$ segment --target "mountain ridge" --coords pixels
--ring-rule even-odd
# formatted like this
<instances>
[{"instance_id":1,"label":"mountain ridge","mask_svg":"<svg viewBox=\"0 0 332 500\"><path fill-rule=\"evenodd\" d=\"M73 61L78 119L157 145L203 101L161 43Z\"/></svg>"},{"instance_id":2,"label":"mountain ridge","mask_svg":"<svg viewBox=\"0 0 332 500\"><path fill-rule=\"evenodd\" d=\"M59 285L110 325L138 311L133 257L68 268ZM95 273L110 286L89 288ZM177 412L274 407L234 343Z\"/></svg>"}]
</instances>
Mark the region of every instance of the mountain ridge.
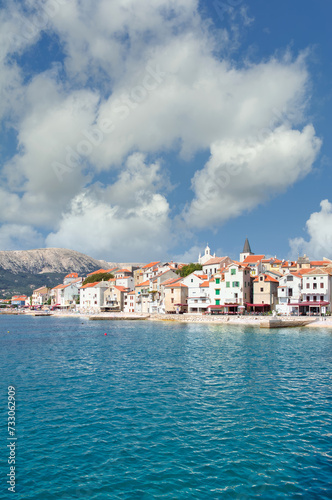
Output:
<instances>
[{"instance_id":1,"label":"mountain ridge","mask_svg":"<svg viewBox=\"0 0 332 500\"><path fill-rule=\"evenodd\" d=\"M98 260L88 256L78 251L58 248L45 248L43 249L0 251L0 267L2 270L9 271L15 274L24 272L37 274L50 273L63 273L76 272L80 274L91 272L99 268L108 268L108 263L102 260Z\"/></svg>"}]
</instances>

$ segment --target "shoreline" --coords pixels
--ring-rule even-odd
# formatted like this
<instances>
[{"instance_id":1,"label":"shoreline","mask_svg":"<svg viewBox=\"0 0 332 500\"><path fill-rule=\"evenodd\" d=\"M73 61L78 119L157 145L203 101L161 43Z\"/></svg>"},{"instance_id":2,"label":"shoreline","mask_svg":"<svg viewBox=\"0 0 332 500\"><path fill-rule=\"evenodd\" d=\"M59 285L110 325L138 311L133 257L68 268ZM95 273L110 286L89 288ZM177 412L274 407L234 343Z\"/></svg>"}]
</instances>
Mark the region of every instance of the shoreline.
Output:
<instances>
[{"instance_id":1,"label":"shoreline","mask_svg":"<svg viewBox=\"0 0 332 500\"><path fill-rule=\"evenodd\" d=\"M82 319L100 321L110 320L111 321L117 320L130 321L140 320L161 322L188 323L216 324L223 325L234 325L243 326L260 327L260 323L264 321L278 320L282 323L287 323L287 327L295 327L297 323L312 320L311 322L305 325L299 324L297 327L308 328L332 328L332 317L310 317L278 316L250 316L246 315L242 316L225 315L221 316L205 316L197 314L191 314L189 313L181 315L165 314L156 313L152 314L136 313L102 313L95 311L84 312L82 311L75 311L71 312L67 311L51 311L51 314L46 317L69 318L76 317ZM0 312L1 315L28 316L34 316L29 312L4 310ZM284 328L281 324L280 328Z\"/></svg>"}]
</instances>

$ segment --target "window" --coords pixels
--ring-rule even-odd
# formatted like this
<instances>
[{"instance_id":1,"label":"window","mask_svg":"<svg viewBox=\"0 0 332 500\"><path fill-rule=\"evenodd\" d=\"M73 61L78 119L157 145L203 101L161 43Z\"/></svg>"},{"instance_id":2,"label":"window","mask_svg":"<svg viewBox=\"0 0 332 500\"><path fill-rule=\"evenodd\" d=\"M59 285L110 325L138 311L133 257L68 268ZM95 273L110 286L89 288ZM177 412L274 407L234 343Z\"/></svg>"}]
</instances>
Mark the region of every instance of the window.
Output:
<instances>
[{"instance_id":1,"label":"window","mask_svg":"<svg viewBox=\"0 0 332 500\"><path fill-rule=\"evenodd\" d=\"M173 305L174 301L174 298L171 298L171 302Z\"/></svg>"},{"instance_id":2,"label":"window","mask_svg":"<svg viewBox=\"0 0 332 500\"><path fill-rule=\"evenodd\" d=\"M263 292L264 290L264 288L260 288L260 292Z\"/></svg>"},{"instance_id":3,"label":"window","mask_svg":"<svg viewBox=\"0 0 332 500\"><path fill-rule=\"evenodd\" d=\"M324 296L320 296L320 300L323 301L324 301Z\"/></svg>"},{"instance_id":4,"label":"window","mask_svg":"<svg viewBox=\"0 0 332 500\"><path fill-rule=\"evenodd\" d=\"M220 278L216 278L215 282L216 280L216 284L220 284Z\"/></svg>"},{"instance_id":5,"label":"window","mask_svg":"<svg viewBox=\"0 0 332 500\"><path fill-rule=\"evenodd\" d=\"M174 293L174 289L171 289L171 293L173 294Z\"/></svg>"},{"instance_id":6,"label":"window","mask_svg":"<svg viewBox=\"0 0 332 500\"><path fill-rule=\"evenodd\" d=\"M226 282L226 288L229 288L230 286L230 282Z\"/></svg>"},{"instance_id":7,"label":"window","mask_svg":"<svg viewBox=\"0 0 332 500\"><path fill-rule=\"evenodd\" d=\"M293 281L293 276L287 276L287 281Z\"/></svg>"},{"instance_id":8,"label":"window","mask_svg":"<svg viewBox=\"0 0 332 500\"><path fill-rule=\"evenodd\" d=\"M247 298L247 294L245 292L244 296L246 296L244 298L246 299Z\"/></svg>"},{"instance_id":9,"label":"window","mask_svg":"<svg viewBox=\"0 0 332 500\"><path fill-rule=\"evenodd\" d=\"M317 283L313 283L313 289L317 289Z\"/></svg>"},{"instance_id":10,"label":"window","mask_svg":"<svg viewBox=\"0 0 332 500\"><path fill-rule=\"evenodd\" d=\"M247 282L244 282L244 286L246 287L247 286Z\"/></svg>"},{"instance_id":11,"label":"window","mask_svg":"<svg viewBox=\"0 0 332 500\"><path fill-rule=\"evenodd\" d=\"M220 305L220 299L216 299L215 301L215 305Z\"/></svg>"},{"instance_id":12,"label":"window","mask_svg":"<svg viewBox=\"0 0 332 500\"><path fill-rule=\"evenodd\" d=\"M231 275L235 275L236 274L236 270L237 269L233 268L231 270Z\"/></svg>"},{"instance_id":13,"label":"window","mask_svg":"<svg viewBox=\"0 0 332 500\"><path fill-rule=\"evenodd\" d=\"M262 275L260 278L260 281L263 281L264 279L264 277Z\"/></svg>"},{"instance_id":14,"label":"window","mask_svg":"<svg viewBox=\"0 0 332 500\"><path fill-rule=\"evenodd\" d=\"M311 288L310 287L310 283L307 283L306 286L307 289Z\"/></svg>"},{"instance_id":15,"label":"window","mask_svg":"<svg viewBox=\"0 0 332 500\"><path fill-rule=\"evenodd\" d=\"M216 295L220 295L220 289L216 289L215 291Z\"/></svg>"},{"instance_id":16,"label":"window","mask_svg":"<svg viewBox=\"0 0 332 500\"><path fill-rule=\"evenodd\" d=\"M289 288L288 292L288 296L291 297L293 296L293 289L291 288Z\"/></svg>"},{"instance_id":17,"label":"window","mask_svg":"<svg viewBox=\"0 0 332 500\"><path fill-rule=\"evenodd\" d=\"M320 288L324 288L324 283L321 282L320 284Z\"/></svg>"},{"instance_id":18,"label":"window","mask_svg":"<svg viewBox=\"0 0 332 500\"><path fill-rule=\"evenodd\" d=\"M282 288L282 292L286 291L284 290L286 289Z\"/></svg>"},{"instance_id":19,"label":"window","mask_svg":"<svg viewBox=\"0 0 332 500\"><path fill-rule=\"evenodd\" d=\"M193 279L191 279L191 283L193 283Z\"/></svg>"},{"instance_id":20,"label":"window","mask_svg":"<svg viewBox=\"0 0 332 500\"><path fill-rule=\"evenodd\" d=\"M317 300L317 296L313 296L313 301L316 302Z\"/></svg>"},{"instance_id":21,"label":"window","mask_svg":"<svg viewBox=\"0 0 332 500\"><path fill-rule=\"evenodd\" d=\"M217 271L216 267L214 270L214 273L218 272Z\"/></svg>"},{"instance_id":22,"label":"window","mask_svg":"<svg viewBox=\"0 0 332 500\"><path fill-rule=\"evenodd\" d=\"M310 296L307 296L307 301L310 301Z\"/></svg>"}]
</instances>

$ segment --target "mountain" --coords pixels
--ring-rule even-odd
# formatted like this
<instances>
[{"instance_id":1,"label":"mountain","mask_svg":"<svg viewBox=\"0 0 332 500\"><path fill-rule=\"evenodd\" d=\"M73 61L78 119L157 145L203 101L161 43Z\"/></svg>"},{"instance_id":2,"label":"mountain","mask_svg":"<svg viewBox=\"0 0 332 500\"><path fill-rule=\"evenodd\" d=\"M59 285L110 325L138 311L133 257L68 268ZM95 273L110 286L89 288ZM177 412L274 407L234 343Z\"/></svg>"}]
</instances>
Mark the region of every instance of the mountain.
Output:
<instances>
[{"instance_id":1,"label":"mountain","mask_svg":"<svg viewBox=\"0 0 332 500\"><path fill-rule=\"evenodd\" d=\"M51 248L40 249L21 251L0 251L0 270L5 270L14 273L31 273L35 274L46 273L63 273L76 272L80 275L91 272L99 268L104 268L108 269L108 263L105 261L97 260L79 252L67 249Z\"/></svg>"},{"instance_id":2,"label":"mountain","mask_svg":"<svg viewBox=\"0 0 332 500\"><path fill-rule=\"evenodd\" d=\"M105 261L94 259L86 255L76 251L64 249L50 248L46 249L41 249L22 251L0 251L0 296L7 298L17 294L22 294L31 295L33 290L44 285L49 287L53 287L63 282L64 276L70 272L77 272L79 276L84 276L89 273L100 268L109 269L109 264Z\"/></svg>"}]
</instances>

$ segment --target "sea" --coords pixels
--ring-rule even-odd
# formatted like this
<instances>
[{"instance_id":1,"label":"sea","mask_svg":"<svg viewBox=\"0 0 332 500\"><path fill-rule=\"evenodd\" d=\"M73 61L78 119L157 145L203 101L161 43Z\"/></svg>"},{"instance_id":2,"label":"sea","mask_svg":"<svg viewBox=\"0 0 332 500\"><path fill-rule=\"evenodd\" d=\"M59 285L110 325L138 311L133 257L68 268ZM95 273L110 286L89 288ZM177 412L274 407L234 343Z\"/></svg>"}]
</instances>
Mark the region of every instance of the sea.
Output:
<instances>
[{"instance_id":1,"label":"sea","mask_svg":"<svg viewBox=\"0 0 332 500\"><path fill-rule=\"evenodd\" d=\"M112 499L141 500L164 499L332 499L332 330L301 328L266 330L243 326L145 321L90 321L80 318L10 316L0 315L1 418L1 436L0 499L30 500ZM9 412L15 419L15 434L9 436L8 419ZM10 472L9 460L15 458L15 469ZM16 493L9 490L11 478Z\"/></svg>"}]
</instances>

